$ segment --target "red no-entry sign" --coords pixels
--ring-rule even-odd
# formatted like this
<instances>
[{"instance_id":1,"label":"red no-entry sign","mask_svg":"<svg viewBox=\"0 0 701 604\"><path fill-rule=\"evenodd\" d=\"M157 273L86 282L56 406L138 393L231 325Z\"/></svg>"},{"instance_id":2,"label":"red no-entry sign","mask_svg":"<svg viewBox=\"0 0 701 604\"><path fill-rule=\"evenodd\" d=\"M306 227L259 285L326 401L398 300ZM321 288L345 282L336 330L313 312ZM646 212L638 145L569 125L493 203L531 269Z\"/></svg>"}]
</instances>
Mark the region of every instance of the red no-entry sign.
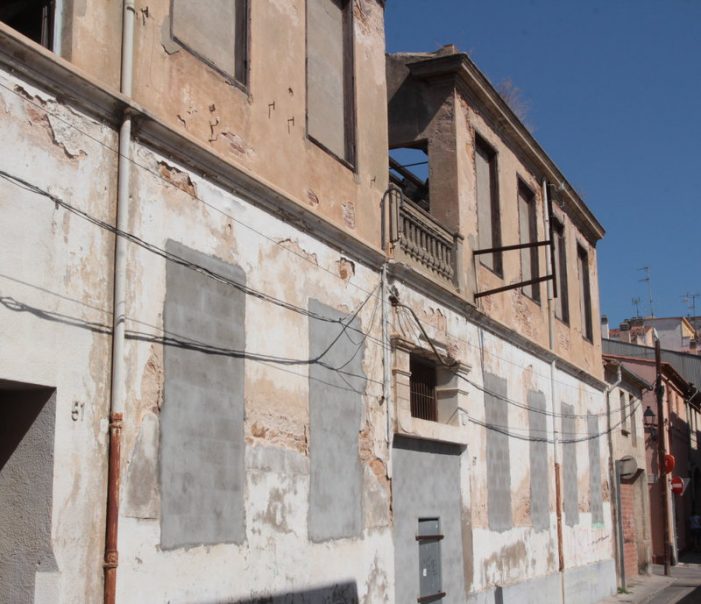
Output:
<instances>
[{"instance_id":1,"label":"red no-entry sign","mask_svg":"<svg viewBox=\"0 0 701 604\"><path fill-rule=\"evenodd\" d=\"M682 478L678 476L674 476L671 481L671 489L674 494L679 495L683 494L684 488L684 482Z\"/></svg>"}]
</instances>

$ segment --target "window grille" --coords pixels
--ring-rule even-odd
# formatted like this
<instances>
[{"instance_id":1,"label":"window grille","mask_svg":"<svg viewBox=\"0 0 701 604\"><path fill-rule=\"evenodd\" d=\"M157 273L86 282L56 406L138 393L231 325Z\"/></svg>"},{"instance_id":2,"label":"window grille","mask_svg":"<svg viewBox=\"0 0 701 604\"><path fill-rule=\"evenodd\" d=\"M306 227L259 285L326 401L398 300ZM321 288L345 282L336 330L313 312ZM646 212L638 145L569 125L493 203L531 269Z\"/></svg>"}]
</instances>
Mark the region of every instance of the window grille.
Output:
<instances>
[{"instance_id":1,"label":"window grille","mask_svg":"<svg viewBox=\"0 0 701 604\"><path fill-rule=\"evenodd\" d=\"M430 421L437 421L436 380L436 369L434 365L428 361L412 355L410 362L410 366L411 376L410 380L411 416Z\"/></svg>"}]
</instances>

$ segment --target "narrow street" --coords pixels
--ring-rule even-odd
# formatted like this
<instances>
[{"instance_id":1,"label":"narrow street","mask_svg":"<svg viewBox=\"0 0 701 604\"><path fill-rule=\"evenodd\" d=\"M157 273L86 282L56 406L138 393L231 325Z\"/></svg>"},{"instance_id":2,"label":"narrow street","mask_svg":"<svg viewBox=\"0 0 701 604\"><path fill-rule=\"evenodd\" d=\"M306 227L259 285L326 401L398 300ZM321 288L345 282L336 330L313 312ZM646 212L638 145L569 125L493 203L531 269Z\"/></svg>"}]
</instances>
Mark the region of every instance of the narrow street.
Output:
<instances>
[{"instance_id":1,"label":"narrow street","mask_svg":"<svg viewBox=\"0 0 701 604\"><path fill-rule=\"evenodd\" d=\"M629 593L621 594L604 600L601 604L625 603L636 604L701 604L701 554L696 553L683 556L681 562L671 568L671 577L664 577L663 566L659 565L653 565L653 576L645 577L629 586Z\"/></svg>"}]
</instances>

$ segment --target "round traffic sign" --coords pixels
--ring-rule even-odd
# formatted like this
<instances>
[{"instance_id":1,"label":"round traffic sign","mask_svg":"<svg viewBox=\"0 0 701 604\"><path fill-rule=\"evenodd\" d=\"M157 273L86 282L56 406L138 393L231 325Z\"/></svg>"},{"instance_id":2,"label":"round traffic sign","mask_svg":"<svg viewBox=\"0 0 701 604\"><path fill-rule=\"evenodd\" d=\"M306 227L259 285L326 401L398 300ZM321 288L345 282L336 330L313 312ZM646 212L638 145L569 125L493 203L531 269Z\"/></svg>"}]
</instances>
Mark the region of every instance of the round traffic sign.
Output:
<instances>
[{"instance_id":1,"label":"round traffic sign","mask_svg":"<svg viewBox=\"0 0 701 604\"><path fill-rule=\"evenodd\" d=\"M674 476L671 481L671 489L674 494L681 495L684 489L684 484L682 478L678 476Z\"/></svg>"}]
</instances>

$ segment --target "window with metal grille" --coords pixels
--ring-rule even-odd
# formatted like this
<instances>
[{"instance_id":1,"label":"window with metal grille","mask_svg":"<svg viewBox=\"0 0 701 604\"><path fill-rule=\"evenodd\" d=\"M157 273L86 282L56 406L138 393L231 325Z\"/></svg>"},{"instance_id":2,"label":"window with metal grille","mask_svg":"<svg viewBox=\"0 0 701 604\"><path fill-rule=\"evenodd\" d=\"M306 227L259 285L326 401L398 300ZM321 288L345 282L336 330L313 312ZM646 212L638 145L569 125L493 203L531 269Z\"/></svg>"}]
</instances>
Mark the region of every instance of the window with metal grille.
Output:
<instances>
[{"instance_id":1,"label":"window with metal grille","mask_svg":"<svg viewBox=\"0 0 701 604\"><path fill-rule=\"evenodd\" d=\"M415 355L411 355L410 362L410 370L411 374L410 381L411 415L414 417L431 421L437 421L436 378L436 366L427 360Z\"/></svg>"},{"instance_id":2,"label":"window with metal grille","mask_svg":"<svg viewBox=\"0 0 701 604\"><path fill-rule=\"evenodd\" d=\"M45 47L51 49L53 45L54 0L15 0L6 2L0 2L0 21L4 22L22 34Z\"/></svg>"}]
</instances>

